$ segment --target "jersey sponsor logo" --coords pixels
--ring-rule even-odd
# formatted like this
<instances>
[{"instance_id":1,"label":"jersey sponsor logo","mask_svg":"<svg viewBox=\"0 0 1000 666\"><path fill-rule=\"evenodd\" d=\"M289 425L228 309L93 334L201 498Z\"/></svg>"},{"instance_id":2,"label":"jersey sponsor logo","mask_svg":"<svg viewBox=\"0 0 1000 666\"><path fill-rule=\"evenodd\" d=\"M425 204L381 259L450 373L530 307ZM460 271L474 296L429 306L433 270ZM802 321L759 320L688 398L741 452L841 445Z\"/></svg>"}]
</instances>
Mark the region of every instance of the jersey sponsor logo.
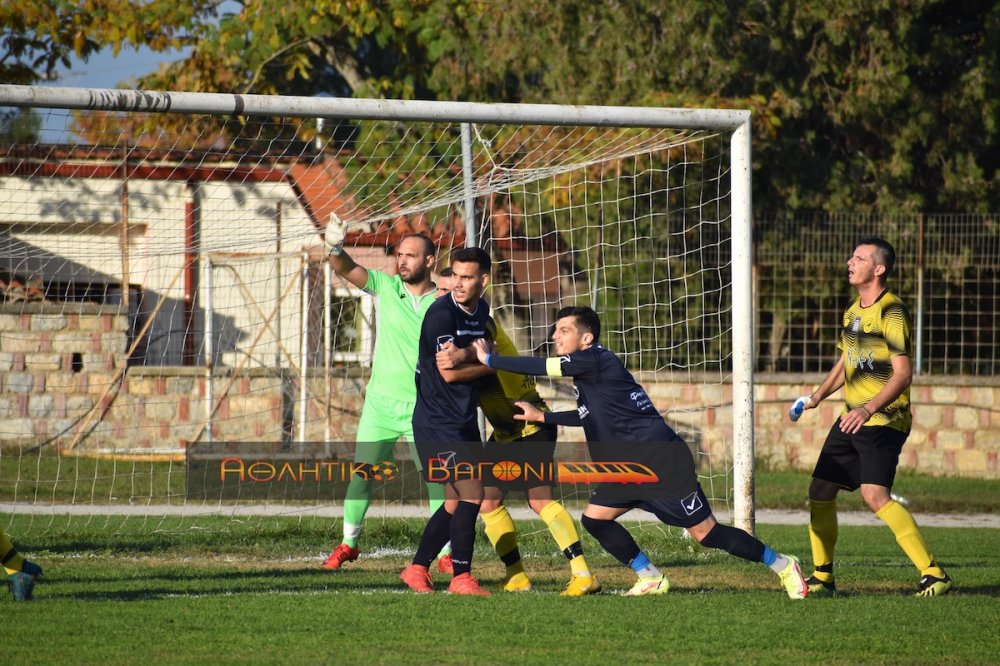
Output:
<instances>
[{"instance_id":1,"label":"jersey sponsor logo","mask_svg":"<svg viewBox=\"0 0 1000 666\"><path fill-rule=\"evenodd\" d=\"M464 329L456 331L458 335L464 335L474 337L483 337L485 334L485 332L481 330L473 330Z\"/></svg>"},{"instance_id":2,"label":"jersey sponsor logo","mask_svg":"<svg viewBox=\"0 0 1000 666\"><path fill-rule=\"evenodd\" d=\"M847 355L847 362L850 367L862 369L867 365L868 369L874 370L874 352L872 351L864 352L854 348L848 350Z\"/></svg>"},{"instance_id":3,"label":"jersey sponsor logo","mask_svg":"<svg viewBox=\"0 0 1000 666\"><path fill-rule=\"evenodd\" d=\"M681 500L681 505L686 514L690 516L702 509L703 505L697 491L693 492L693 493Z\"/></svg>"},{"instance_id":4,"label":"jersey sponsor logo","mask_svg":"<svg viewBox=\"0 0 1000 666\"><path fill-rule=\"evenodd\" d=\"M631 392L629 397L640 411L644 411L652 407L652 404L645 391L640 389L636 391Z\"/></svg>"},{"instance_id":5,"label":"jersey sponsor logo","mask_svg":"<svg viewBox=\"0 0 1000 666\"><path fill-rule=\"evenodd\" d=\"M441 336L438 336L436 341L437 343L437 351L441 351L445 344L454 344L454 336L450 335L445 335Z\"/></svg>"}]
</instances>

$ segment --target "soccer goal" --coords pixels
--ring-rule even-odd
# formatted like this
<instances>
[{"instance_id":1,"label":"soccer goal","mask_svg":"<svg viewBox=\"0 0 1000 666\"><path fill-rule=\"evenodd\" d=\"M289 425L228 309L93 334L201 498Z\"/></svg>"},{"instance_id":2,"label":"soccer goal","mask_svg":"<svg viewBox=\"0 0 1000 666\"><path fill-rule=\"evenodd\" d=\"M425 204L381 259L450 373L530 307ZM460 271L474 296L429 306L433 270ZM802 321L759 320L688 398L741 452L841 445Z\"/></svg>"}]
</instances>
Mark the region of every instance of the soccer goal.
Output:
<instances>
[{"instance_id":1,"label":"soccer goal","mask_svg":"<svg viewBox=\"0 0 1000 666\"><path fill-rule=\"evenodd\" d=\"M377 303L330 272L321 236L332 213L349 222L346 249L360 265L393 272L393 245L406 233L425 232L438 244L441 267L454 247L476 244L489 250L496 264L487 300L522 354L544 354L556 310L568 304L590 304L603 318L602 343L620 356L695 453L702 485L718 511L728 511L734 525L754 530L751 265L750 128L747 111L337 99L0 85L0 106L6 121L0 141L0 512L108 514L153 521L170 514L300 515L337 504L337 490L313 489L308 496L214 497L193 495L185 454L194 449L223 452L239 442L262 442L288 454L318 450L329 459L349 460L377 327ZM400 474L387 482L379 501L387 505L418 503L423 492L399 445ZM570 384L542 381L539 390L556 410L574 406ZM582 432L560 432L560 458L583 455ZM586 498L586 488L560 486L565 500Z\"/></svg>"}]
</instances>

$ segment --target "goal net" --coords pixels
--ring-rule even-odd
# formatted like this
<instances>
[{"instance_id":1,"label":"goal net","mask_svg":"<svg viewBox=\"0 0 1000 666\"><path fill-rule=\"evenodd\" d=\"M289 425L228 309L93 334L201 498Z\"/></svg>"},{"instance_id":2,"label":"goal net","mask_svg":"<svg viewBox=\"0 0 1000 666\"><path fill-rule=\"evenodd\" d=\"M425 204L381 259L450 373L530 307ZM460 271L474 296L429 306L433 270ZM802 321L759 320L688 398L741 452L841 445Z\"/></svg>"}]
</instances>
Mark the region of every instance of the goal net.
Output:
<instances>
[{"instance_id":1,"label":"goal net","mask_svg":"<svg viewBox=\"0 0 1000 666\"><path fill-rule=\"evenodd\" d=\"M548 331L560 306L591 305L603 319L602 344L617 353L695 454L702 485L716 509L741 527L753 529L748 113L732 111L496 105L45 88L0 85L0 341L0 513L32 514L41 528L51 516L68 513L87 521L145 520L154 528L170 517L195 525L202 516L337 515L347 480L308 485L292 473L233 495L206 487L190 461L192 450L217 458L249 450L278 458L350 462L377 329L377 302L335 275L326 259L321 233L333 213L348 222L347 251L362 266L393 273L395 244L408 233L426 233L437 243L441 268L454 248L476 244L489 250L495 264L488 296L495 317L523 354L549 355ZM392 472L377 485L373 512L419 508L427 494L401 442ZM554 410L576 407L569 381L539 380L539 390ZM582 431L561 430L558 460L585 460ZM556 490L569 505L587 500L587 486L561 483Z\"/></svg>"}]
</instances>

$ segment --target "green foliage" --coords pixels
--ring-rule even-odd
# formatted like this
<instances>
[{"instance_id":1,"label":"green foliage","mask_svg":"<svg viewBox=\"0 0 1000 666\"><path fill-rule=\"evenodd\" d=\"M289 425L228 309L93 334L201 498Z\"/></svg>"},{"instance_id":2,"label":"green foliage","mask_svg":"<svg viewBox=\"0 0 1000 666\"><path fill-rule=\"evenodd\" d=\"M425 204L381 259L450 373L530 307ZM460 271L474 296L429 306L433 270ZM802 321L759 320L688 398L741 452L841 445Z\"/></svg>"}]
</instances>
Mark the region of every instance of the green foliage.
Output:
<instances>
[{"instance_id":1,"label":"green foliage","mask_svg":"<svg viewBox=\"0 0 1000 666\"><path fill-rule=\"evenodd\" d=\"M1000 210L1000 77L1000 3L984 0L956 4L942 0L915 0L902 5L846 0L815 4L778 0L750 4L643 0L603 3L461 0L317 1L306 11L293 3L262 0L176 2L172 1L57 3L29 0L0 9L4 49L0 70L4 81L30 83L47 77L72 54L85 58L103 45L117 50L146 44L155 50L191 46L190 56L138 81L146 88L274 94L326 94L482 101L736 107L754 110L754 202L759 212L799 210L906 212L923 211L986 212Z\"/></svg>"},{"instance_id":2,"label":"green foliage","mask_svg":"<svg viewBox=\"0 0 1000 666\"><path fill-rule=\"evenodd\" d=\"M0 142L9 144L20 143L33 143L38 142L42 125L42 117L38 112L32 109L0 108Z\"/></svg>"}]
</instances>

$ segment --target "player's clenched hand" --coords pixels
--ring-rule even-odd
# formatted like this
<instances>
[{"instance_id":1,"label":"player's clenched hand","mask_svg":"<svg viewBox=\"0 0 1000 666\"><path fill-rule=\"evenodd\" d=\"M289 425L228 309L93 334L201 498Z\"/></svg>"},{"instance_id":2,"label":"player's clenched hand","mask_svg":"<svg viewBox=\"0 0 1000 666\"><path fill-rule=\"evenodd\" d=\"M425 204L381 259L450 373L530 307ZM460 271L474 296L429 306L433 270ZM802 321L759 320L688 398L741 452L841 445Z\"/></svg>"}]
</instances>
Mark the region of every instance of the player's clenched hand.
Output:
<instances>
[{"instance_id":1,"label":"player's clenched hand","mask_svg":"<svg viewBox=\"0 0 1000 666\"><path fill-rule=\"evenodd\" d=\"M473 360L472 351L468 348L458 348L453 343L449 342L444 344L435 356L436 365L439 370L449 370L454 369L465 362Z\"/></svg>"},{"instance_id":2,"label":"player's clenched hand","mask_svg":"<svg viewBox=\"0 0 1000 666\"><path fill-rule=\"evenodd\" d=\"M544 413L537 409L535 406L528 402L522 401L517 401L513 404L524 412L520 414L514 413L514 419L517 420L540 423L544 421Z\"/></svg>"},{"instance_id":3,"label":"player's clenched hand","mask_svg":"<svg viewBox=\"0 0 1000 666\"><path fill-rule=\"evenodd\" d=\"M476 356L480 363L486 364L486 356L495 352L495 345L490 341L483 338L479 338L473 342L472 346L476 352Z\"/></svg>"}]
</instances>

